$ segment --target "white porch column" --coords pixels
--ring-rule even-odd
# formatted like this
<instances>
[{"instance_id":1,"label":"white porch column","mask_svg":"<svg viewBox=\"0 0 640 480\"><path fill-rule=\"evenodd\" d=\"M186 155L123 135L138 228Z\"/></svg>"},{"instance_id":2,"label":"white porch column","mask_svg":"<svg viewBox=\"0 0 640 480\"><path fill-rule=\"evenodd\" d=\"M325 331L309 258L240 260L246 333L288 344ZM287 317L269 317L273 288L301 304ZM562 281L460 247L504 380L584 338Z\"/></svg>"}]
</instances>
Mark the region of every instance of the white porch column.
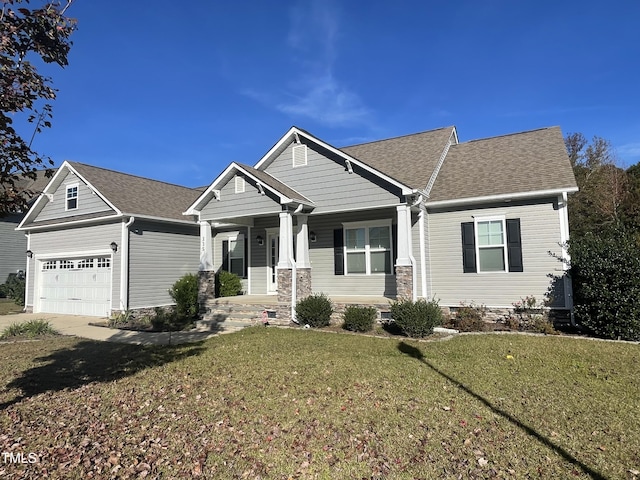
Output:
<instances>
[{"instance_id":1,"label":"white porch column","mask_svg":"<svg viewBox=\"0 0 640 480\"><path fill-rule=\"evenodd\" d=\"M212 237L211 226L208 221L200 221L200 258L199 271L209 271L213 270L212 245Z\"/></svg>"},{"instance_id":2,"label":"white porch column","mask_svg":"<svg viewBox=\"0 0 640 480\"><path fill-rule=\"evenodd\" d=\"M411 251L412 247L411 242L411 213L410 206L406 205L400 205L396 207L397 211L397 238L396 266L412 266L411 255Z\"/></svg>"},{"instance_id":3,"label":"white porch column","mask_svg":"<svg viewBox=\"0 0 640 480\"><path fill-rule=\"evenodd\" d=\"M293 257L293 238L292 217L290 212L283 211L279 215L279 260L276 268L282 268L289 269L293 267L291 260Z\"/></svg>"},{"instance_id":4,"label":"white porch column","mask_svg":"<svg viewBox=\"0 0 640 480\"><path fill-rule=\"evenodd\" d=\"M298 227L296 238L296 266L299 268L310 268L309 252L308 229L307 219L308 221L308 215L304 214L297 215Z\"/></svg>"}]
</instances>

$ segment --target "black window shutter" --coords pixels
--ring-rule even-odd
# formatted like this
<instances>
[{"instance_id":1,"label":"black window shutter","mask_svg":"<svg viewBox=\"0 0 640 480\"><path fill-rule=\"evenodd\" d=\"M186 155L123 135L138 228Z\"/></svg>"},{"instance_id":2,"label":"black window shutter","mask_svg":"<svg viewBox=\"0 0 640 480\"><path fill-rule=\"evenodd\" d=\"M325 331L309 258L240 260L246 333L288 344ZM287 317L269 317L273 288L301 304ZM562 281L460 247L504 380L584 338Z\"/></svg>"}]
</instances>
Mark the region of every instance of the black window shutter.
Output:
<instances>
[{"instance_id":1,"label":"black window shutter","mask_svg":"<svg viewBox=\"0 0 640 480\"><path fill-rule=\"evenodd\" d=\"M223 240L222 243L222 270L229 271L229 241L227 240Z\"/></svg>"},{"instance_id":2,"label":"black window shutter","mask_svg":"<svg viewBox=\"0 0 640 480\"><path fill-rule=\"evenodd\" d=\"M520 219L506 219L507 241L507 245L509 269L510 272L523 272L523 264L522 253L521 238Z\"/></svg>"},{"instance_id":3,"label":"black window shutter","mask_svg":"<svg viewBox=\"0 0 640 480\"><path fill-rule=\"evenodd\" d=\"M465 222L461 224L462 237L463 269L463 273L477 273L476 262L475 243L474 222Z\"/></svg>"},{"instance_id":4,"label":"black window shutter","mask_svg":"<svg viewBox=\"0 0 640 480\"><path fill-rule=\"evenodd\" d=\"M333 241L334 249L334 275L344 275L344 252L343 245L344 247L343 239L344 233L342 228L338 229L334 229L333 233L334 237Z\"/></svg>"}]
</instances>

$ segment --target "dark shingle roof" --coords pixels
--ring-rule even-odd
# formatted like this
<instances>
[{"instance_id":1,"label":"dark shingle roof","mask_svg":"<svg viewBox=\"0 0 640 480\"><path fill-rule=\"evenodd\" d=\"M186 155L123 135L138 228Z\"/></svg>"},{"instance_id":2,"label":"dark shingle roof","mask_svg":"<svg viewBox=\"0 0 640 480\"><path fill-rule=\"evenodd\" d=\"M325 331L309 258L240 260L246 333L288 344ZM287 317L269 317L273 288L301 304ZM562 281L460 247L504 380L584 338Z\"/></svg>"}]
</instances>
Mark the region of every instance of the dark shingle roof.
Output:
<instances>
[{"instance_id":1,"label":"dark shingle roof","mask_svg":"<svg viewBox=\"0 0 640 480\"><path fill-rule=\"evenodd\" d=\"M420 133L341 148L342 151L372 167L403 184L416 189L424 189L427 184L455 127L446 127Z\"/></svg>"},{"instance_id":2,"label":"dark shingle roof","mask_svg":"<svg viewBox=\"0 0 640 480\"><path fill-rule=\"evenodd\" d=\"M116 207L124 213L177 220L188 220L182 214L201 193L198 190L119 172L75 162L68 162L73 168L89 182Z\"/></svg>"},{"instance_id":3,"label":"dark shingle roof","mask_svg":"<svg viewBox=\"0 0 640 480\"><path fill-rule=\"evenodd\" d=\"M430 201L437 201L569 188L576 187L576 182L565 148L562 134L559 126L461 143L451 147L431 192Z\"/></svg>"},{"instance_id":4,"label":"dark shingle roof","mask_svg":"<svg viewBox=\"0 0 640 480\"><path fill-rule=\"evenodd\" d=\"M313 202L295 190L266 172L254 168L247 165L236 162L238 166L244 169L249 173L254 176L261 182L287 197L294 200L300 201L303 203L312 204Z\"/></svg>"}]
</instances>

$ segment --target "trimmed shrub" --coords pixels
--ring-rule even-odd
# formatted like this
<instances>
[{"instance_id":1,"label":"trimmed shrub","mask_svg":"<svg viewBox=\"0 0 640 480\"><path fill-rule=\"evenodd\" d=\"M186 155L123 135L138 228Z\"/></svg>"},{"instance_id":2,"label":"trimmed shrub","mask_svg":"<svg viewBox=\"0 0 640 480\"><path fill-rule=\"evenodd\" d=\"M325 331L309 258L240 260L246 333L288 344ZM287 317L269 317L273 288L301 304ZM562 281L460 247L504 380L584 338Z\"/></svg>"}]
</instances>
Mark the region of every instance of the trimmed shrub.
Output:
<instances>
[{"instance_id":1,"label":"trimmed shrub","mask_svg":"<svg viewBox=\"0 0 640 480\"><path fill-rule=\"evenodd\" d=\"M377 310L373 307L366 307L350 305L346 307L343 316L343 323L342 328L346 330L357 332L366 332L371 330L377 316Z\"/></svg>"},{"instance_id":2,"label":"trimmed shrub","mask_svg":"<svg viewBox=\"0 0 640 480\"><path fill-rule=\"evenodd\" d=\"M413 338L420 338L432 334L435 326L441 325L444 317L437 300L433 299L428 302L422 298L415 302L408 299L402 299L397 301L392 302L390 306L391 316L395 323L402 331L406 335Z\"/></svg>"},{"instance_id":3,"label":"trimmed shrub","mask_svg":"<svg viewBox=\"0 0 640 480\"><path fill-rule=\"evenodd\" d=\"M484 306L480 306L473 304L463 304L457 309L454 317L452 318L451 323L454 328L462 332L477 332L486 330L486 323L483 321L486 313L486 309Z\"/></svg>"},{"instance_id":4,"label":"trimmed shrub","mask_svg":"<svg viewBox=\"0 0 640 480\"><path fill-rule=\"evenodd\" d=\"M240 277L233 273L221 269L216 275L215 280L215 297L223 297L236 296L242 293L242 285Z\"/></svg>"},{"instance_id":5,"label":"trimmed shrub","mask_svg":"<svg viewBox=\"0 0 640 480\"><path fill-rule=\"evenodd\" d=\"M583 237L570 242L569 250L571 257L570 274L573 280L574 294L574 312L577 323L584 327L593 335L606 338L636 341L640 340L640 277L640 254L639 256L640 242L635 234L623 229L614 229L608 232L600 232L596 235L589 233Z\"/></svg>"},{"instance_id":6,"label":"trimmed shrub","mask_svg":"<svg viewBox=\"0 0 640 480\"><path fill-rule=\"evenodd\" d=\"M198 313L198 277L193 274L187 274L177 280L169 291L169 293L176 304L176 313L179 318L195 318Z\"/></svg>"},{"instance_id":7,"label":"trimmed shrub","mask_svg":"<svg viewBox=\"0 0 640 480\"><path fill-rule=\"evenodd\" d=\"M324 293L311 295L297 302L295 309L297 321L301 326L308 325L314 328L321 328L329 325L331 316L333 312L333 307L331 302L325 294Z\"/></svg>"}]
</instances>

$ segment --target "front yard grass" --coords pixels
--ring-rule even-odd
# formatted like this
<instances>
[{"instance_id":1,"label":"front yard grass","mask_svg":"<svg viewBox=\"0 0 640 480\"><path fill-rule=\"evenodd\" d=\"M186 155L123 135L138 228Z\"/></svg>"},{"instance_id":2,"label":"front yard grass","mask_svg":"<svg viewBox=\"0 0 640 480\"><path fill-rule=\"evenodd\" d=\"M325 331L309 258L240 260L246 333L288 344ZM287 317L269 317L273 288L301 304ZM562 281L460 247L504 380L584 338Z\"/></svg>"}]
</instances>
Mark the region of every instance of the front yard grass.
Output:
<instances>
[{"instance_id":1,"label":"front yard grass","mask_svg":"<svg viewBox=\"0 0 640 480\"><path fill-rule=\"evenodd\" d=\"M13 300L4 298L0 298L0 315L5 315L10 314L19 313L23 311L23 307L16 304Z\"/></svg>"},{"instance_id":2,"label":"front yard grass","mask_svg":"<svg viewBox=\"0 0 640 480\"><path fill-rule=\"evenodd\" d=\"M389 478L636 478L640 465L640 349L639 345L566 338L511 335L472 335L439 342L415 342L404 339L385 339L302 330L253 327L199 344L168 347L145 347L91 342L69 338L51 338L46 341L2 345L0 358L0 451L39 455L38 464L0 464L1 478L81 478Z\"/></svg>"}]
</instances>

